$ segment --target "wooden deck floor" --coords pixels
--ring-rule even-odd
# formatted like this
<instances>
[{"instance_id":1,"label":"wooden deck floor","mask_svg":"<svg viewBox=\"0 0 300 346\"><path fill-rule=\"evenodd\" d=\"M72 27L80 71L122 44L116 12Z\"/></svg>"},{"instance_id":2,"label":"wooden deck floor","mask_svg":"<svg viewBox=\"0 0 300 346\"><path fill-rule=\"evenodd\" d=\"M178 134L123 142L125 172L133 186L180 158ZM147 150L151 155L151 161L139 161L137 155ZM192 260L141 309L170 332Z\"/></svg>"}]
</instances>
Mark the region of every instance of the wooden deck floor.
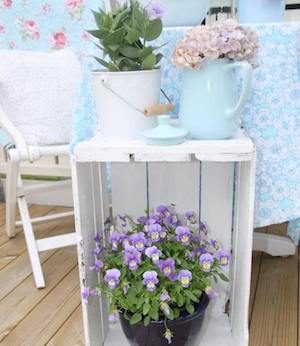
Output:
<instances>
[{"instance_id":1,"label":"wooden deck floor","mask_svg":"<svg viewBox=\"0 0 300 346\"><path fill-rule=\"evenodd\" d=\"M6 236L4 229L4 208L3 203L0 207L0 344L4 346L26 346L53 345L71 346L84 344L82 331L80 297L78 276L76 260L76 249L73 247L41 253L41 258L47 286L41 290L36 289L34 285L22 231L18 232L16 237L10 240ZM287 258L272 258L266 254L254 253L253 258L253 267L250 318L250 346L300 346L299 326L299 255ZM74 230L72 218L39 225L35 227L38 237L43 237L51 233L52 235ZM30 209L32 215L51 213L63 209L43 206L34 206ZM286 225L262 229L262 231L284 234Z\"/></svg>"}]
</instances>

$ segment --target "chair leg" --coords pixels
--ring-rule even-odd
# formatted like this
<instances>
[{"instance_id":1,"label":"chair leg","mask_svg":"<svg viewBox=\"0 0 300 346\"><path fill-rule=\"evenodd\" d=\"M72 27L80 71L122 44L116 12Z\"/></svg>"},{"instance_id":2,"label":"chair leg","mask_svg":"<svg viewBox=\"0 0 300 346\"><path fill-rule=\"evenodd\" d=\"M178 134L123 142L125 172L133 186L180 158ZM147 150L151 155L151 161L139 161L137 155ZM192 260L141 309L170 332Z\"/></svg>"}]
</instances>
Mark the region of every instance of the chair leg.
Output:
<instances>
[{"instance_id":1,"label":"chair leg","mask_svg":"<svg viewBox=\"0 0 300 346\"><path fill-rule=\"evenodd\" d=\"M33 230L30 218L28 207L25 196L21 196L17 198L21 219L23 223L23 228L26 242L30 260L32 268L34 278L37 288L41 288L45 287L45 283L41 265ZM21 178L19 178L19 187L21 184Z\"/></svg>"},{"instance_id":2,"label":"chair leg","mask_svg":"<svg viewBox=\"0 0 300 346\"><path fill-rule=\"evenodd\" d=\"M15 227L16 229L15 222L16 218L17 188L17 181L19 173L19 161L12 161L8 160L7 164L6 185L6 192L5 196L6 198L6 232L9 237L14 237L16 232Z\"/></svg>"}]
</instances>

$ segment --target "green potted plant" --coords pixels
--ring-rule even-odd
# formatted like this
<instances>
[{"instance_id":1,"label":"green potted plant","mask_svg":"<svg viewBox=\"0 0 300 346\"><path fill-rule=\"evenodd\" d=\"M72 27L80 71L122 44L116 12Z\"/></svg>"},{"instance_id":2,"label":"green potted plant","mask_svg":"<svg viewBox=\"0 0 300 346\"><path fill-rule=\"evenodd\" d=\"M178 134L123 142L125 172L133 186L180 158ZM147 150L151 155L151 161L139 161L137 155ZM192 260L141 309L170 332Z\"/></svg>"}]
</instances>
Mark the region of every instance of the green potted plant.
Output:
<instances>
[{"instance_id":1,"label":"green potted plant","mask_svg":"<svg viewBox=\"0 0 300 346\"><path fill-rule=\"evenodd\" d=\"M121 138L130 139L135 139L139 137L141 132L147 128L155 126L157 119L144 117L143 112L145 107L159 102L160 96L160 72L159 65L162 55L156 51L159 47L152 46L151 42L158 38L162 31L162 23L160 15L150 15L150 8L147 9L135 0L131 0L130 3L114 7L113 11L106 12L101 9L93 12L97 28L88 32L97 40L96 44L100 51L100 55L95 58L104 69L93 71L93 82L99 119L100 130L105 137L117 139Z\"/></svg>"},{"instance_id":2,"label":"green potted plant","mask_svg":"<svg viewBox=\"0 0 300 346\"><path fill-rule=\"evenodd\" d=\"M210 300L217 295L212 285L220 279L228 281L222 270L228 266L229 260L229 252L219 248L218 242L209 238L206 228L202 222L198 223L194 213L188 211L181 219L174 209L160 205L150 217L144 216L137 219L126 216L122 218L123 230L111 230L107 237L108 245L103 248L101 238L96 235L95 262L91 269L99 272L102 278L96 288L87 288L83 294L86 299L92 295L104 294L108 298L110 309L110 321L115 321L119 315L123 330L130 344L141 346L152 345L159 346L171 343L176 346L191 345L198 345L198 338L205 312Z\"/></svg>"}]
</instances>

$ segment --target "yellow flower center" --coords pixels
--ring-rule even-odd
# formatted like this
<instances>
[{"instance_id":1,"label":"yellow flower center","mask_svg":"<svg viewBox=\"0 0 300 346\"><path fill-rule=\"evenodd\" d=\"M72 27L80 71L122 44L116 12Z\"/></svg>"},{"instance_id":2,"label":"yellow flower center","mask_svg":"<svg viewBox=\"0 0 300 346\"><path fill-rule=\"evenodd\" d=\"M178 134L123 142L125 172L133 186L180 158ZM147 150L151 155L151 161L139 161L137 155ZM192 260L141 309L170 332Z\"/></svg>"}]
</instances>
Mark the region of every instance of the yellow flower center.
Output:
<instances>
[{"instance_id":1,"label":"yellow flower center","mask_svg":"<svg viewBox=\"0 0 300 346\"><path fill-rule=\"evenodd\" d=\"M189 241L189 237L187 235L183 235L182 238L182 242L184 242L184 243Z\"/></svg>"},{"instance_id":2,"label":"yellow flower center","mask_svg":"<svg viewBox=\"0 0 300 346\"><path fill-rule=\"evenodd\" d=\"M159 238L159 234L156 232L152 233L152 237L151 235L152 239L157 240Z\"/></svg>"},{"instance_id":3,"label":"yellow flower center","mask_svg":"<svg viewBox=\"0 0 300 346\"><path fill-rule=\"evenodd\" d=\"M171 269L168 265L166 268L165 266L164 273L166 274L170 274L171 273Z\"/></svg>"},{"instance_id":4,"label":"yellow flower center","mask_svg":"<svg viewBox=\"0 0 300 346\"><path fill-rule=\"evenodd\" d=\"M181 283L185 285L188 284L189 284L190 281L188 277L184 277L181 279Z\"/></svg>"},{"instance_id":5,"label":"yellow flower center","mask_svg":"<svg viewBox=\"0 0 300 346\"><path fill-rule=\"evenodd\" d=\"M130 267L132 267L136 266L136 261L135 260L131 260L130 263Z\"/></svg>"},{"instance_id":6,"label":"yellow flower center","mask_svg":"<svg viewBox=\"0 0 300 346\"><path fill-rule=\"evenodd\" d=\"M143 244L143 243L139 241L136 243L136 247L139 249L142 249L144 245Z\"/></svg>"},{"instance_id":7,"label":"yellow flower center","mask_svg":"<svg viewBox=\"0 0 300 346\"><path fill-rule=\"evenodd\" d=\"M226 257L222 257L221 260L221 264L223 265L227 265L228 263L228 259Z\"/></svg>"},{"instance_id":8,"label":"yellow flower center","mask_svg":"<svg viewBox=\"0 0 300 346\"><path fill-rule=\"evenodd\" d=\"M204 261L202 265L204 269L210 269L211 265L212 264L208 261Z\"/></svg>"},{"instance_id":9,"label":"yellow flower center","mask_svg":"<svg viewBox=\"0 0 300 346\"><path fill-rule=\"evenodd\" d=\"M109 286L114 286L115 285L115 281L112 279L110 279L108 283L109 283Z\"/></svg>"},{"instance_id":10,"label":"yellow flower center","mask_svg":"<svg viewBox=\"0 0 300 346\"><path fill-rule=\"evenodd\" d=\"M148 288L154 288L155 286L154 282L153 281L149 281L147 285Z\"/></svg>"},{"instance_id":11,"label":"yellow flower center","mask_svg":"<svg viewBox=\"0 0 300 346\"><path fill-rule=\"evenodd\" d=\"M158 254L156 253L152 255L152 259L155 261L157 261L159 258Z\"/></svg>"}]
</instances>

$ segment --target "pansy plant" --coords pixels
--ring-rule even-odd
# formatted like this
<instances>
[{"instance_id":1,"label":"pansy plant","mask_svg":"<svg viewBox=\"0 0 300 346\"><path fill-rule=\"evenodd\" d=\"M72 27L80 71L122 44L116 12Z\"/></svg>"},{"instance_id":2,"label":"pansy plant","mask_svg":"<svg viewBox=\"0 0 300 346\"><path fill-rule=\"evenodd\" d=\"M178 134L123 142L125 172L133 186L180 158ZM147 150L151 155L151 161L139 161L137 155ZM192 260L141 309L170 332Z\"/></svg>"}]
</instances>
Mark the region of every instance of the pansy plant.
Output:
<instances>
[{"instance_id":1,"label":"pansy plant","mask_svg":"<svg viewBox=\"0 0 300 346\"><path fill-rule=\"evenodd\" d=\"M133 324L143 322L146 327L152 321L165 320L166 329L164 335L169 343L172 339L172 331L168 326L167 322L179 317L184 310L192 314L204 291L211 300L218 295L212 285L219 279L229 281L223 272L228 266L230 258L229 252L221 248L220 243L213 239L209 239L207 230L204 223L199 221L193 212L186 212L182 218L176 213L173 207L160 206L149 216L144 216L134 219L123 215L121 224L124 228L117 230L108 230L109 234L103 239L109 239L106 247L102 246L102 237L96 236L95 240L96 244L94 254L95 260L90 269L100 273L102 277L101 282L94 288L86 288L82 295L86 299L97 294L105 294L110 304L110 321L114 322L119 312Z\"/></svg>"}]
</instances>

